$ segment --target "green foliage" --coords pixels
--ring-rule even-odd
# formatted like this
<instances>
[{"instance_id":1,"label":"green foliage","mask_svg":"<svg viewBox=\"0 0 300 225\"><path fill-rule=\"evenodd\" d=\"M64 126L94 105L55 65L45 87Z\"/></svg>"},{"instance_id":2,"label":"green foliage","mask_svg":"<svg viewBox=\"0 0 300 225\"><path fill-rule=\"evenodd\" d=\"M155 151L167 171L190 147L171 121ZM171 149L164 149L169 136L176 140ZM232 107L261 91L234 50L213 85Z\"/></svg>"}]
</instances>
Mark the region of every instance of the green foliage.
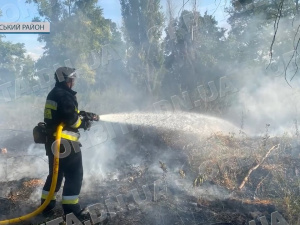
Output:
<instances>
[{"instance_id":1,"label":"green foliage","mask_svg":"<svg viewBox=\"0 0 300 225\"><path fill-rule=\"evenodd\" d=\"M273 60L276 60L276 56L280 55L287 52L287 48L292 49L292 45L296 29L293 25L293 20L296 16L296 6L294 1L277 0L273 1L265 1L259 2L251 0L244 1L238 0L231 0L232 7L226 10L231 14L228 21L231 27L228 38L230 47L228 50L230 57L228 58L238 60L239 62L243 62L249 66L265 66L270 58L270 49L275 33L276 32L277 34L274 40L274 46L272 46L272 53L274 57ZM276 19L281 20L278 32L275 23ZM283 6L281 11L279 11L281 2L283 2Z\"/></svg>"},{"instance_id":2,"label":"green foliage","mask_svg":"<svg viewBox=\"0 0 300 225\"><path fill-rule=\"evenodd\" d=\"M46 68L55 64L61 65L65 65L65 61L68 60L68 65L76 68L80 68L80 75L87 84L95 84L97 77L97 68L91 68L88 61L92 51L99 53L102 47L108 44L121 44L121 36L116 27L115 23L103 17L103 11L97 4L97 0L69 0L65 1L59 0L53 4L53 1L47 0L28 0L27 2L34 2L38 5L40 17L33 20L38 21L42 21L43 20L51 22L51 34L40 34L38 40L45 43L44 52L43 56L38 60L37 65L38 68Z\"/></svg>"},{"instance_id":3,"label":"green foliage","mask_svg":"<svg viewBox=\"0 0 300 225\"><path fill-rule=\"evenodd\" d=\"M247 6L255 1L249 0L231 1L232 7L227 10L230 14L228 21L231 27L226 34L225 29L219 27L215 18L207 13L201 14L195 8L191 11L184 10L178 18L167 21L161 11L161 0L120 0L123 21L122 36L113 22L103 17L103 11L97 4L98 0L27 0L27 2L34 2L38 7L40 16L33 21L51 21L51 34L39 34L39 40L45 43L45 50L43 55L36 64L38 69L64 65L66 60L68 65L79 69L80 75L84 82L83 86L88 87L93 83L92 88L103 90L112 86L137 88L141 92L155 98L159 95L164 94L168 96L182 92L195 90L198 85L205 85L210 81L226 75L224 68L236 67L245 62L249 66L265 66L268 58L274 22L281 0L277 0L253 7ZM274 47L275 56L280 54L286 49L286 45L279 44L287 39L292 43L295 30L287 28L283 31L289 34L277 37ZM289 1L285 1L282 14L284 18L295 14L295 6ZM90 66L92 50L102 57L100 66L95 69ZM169 29L164 36L165 22L174 29L175 38L170 36ZM114 58L107 51L114 51ZM191 95L198 95L197 90ZM235 66L232 62L238 63Z\"/></svg>"},{"instance_id":4,"label":"green foliage","mask_svg":"<svg viewBox=\"0 0 300 225\"><path fill-rule=\"evenodd\" d=\"M152 0L148 1L138 0L120 0L124 25L124 36L127 46L127 68L133 83L137 86L139 90L147 90L146 93L150 93L153 96L158 93L163 75L164 71L163 64L163 54L160 40L162 35L163 26L164 20L159 0Z\"/></svg>"},{"instance_id":5,"label":"green foliage","mask_svg":"<svg viewBox=\"0 0 300 225\"><path fill-rule=\"evenodd\" d=\"M34 67L34 63L33 59L29 56L25 56L26 51L24 43L18 43L14 44L8 41L3 41L4 35L0 35L0 83L10 82L8 81L13 82L17 78L24 78L29 79L33 83ZM0 17L3 15L0 9Z\"/></svg>"},{"instance_id":6,"label":"green foliage","mask_svg":"<svg viewBox=\"0 0 300 225\"><path fill-rule=\"evenodd\" d=\"M4 41L2 40L3 36L0 36L0 79L1 83L10 81L14 81L14 79L23 77L28 79L32 81L34 72L34 62L30 56L25 56L26 51L25 48L24 44L20 43L14 44L8 41Z\"/></svg>"},{"instance_id":7,"label":"green foliage","mask_svg":"<svg viewBox=\"0 0 300 225\"><path fill-rule=\"evenodd\" d=\"M172 26L174 30L175 38L168 34L165 39L165 65L168 72L165 77L163 85L166 87L166 92L173 94L183 91L188 91L196 88L196 85L205 81L210 81L220 74L220 70L218 68L218 64L225 56L223 49L225 49L226 44L224 41L225 37L224 36L225 30L217 27L217 22L210 14L209 16L206 12L202 17L198 11L190 11L184 10L181 14L179 18L170 21L168 26Z\"/></svg>"}]
</instances>

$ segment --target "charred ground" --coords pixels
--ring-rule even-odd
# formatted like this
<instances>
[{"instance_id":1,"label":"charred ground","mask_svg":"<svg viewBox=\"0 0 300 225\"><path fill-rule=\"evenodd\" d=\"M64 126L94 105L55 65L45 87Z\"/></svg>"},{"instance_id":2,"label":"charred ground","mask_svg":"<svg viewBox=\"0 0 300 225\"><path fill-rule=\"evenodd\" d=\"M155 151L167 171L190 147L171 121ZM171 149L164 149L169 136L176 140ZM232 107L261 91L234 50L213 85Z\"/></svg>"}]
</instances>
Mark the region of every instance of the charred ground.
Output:
<instances>
[{"instance_id":1,"label":"charred ground","mask_svg":"<svg viewBox=\"0 0 300 225\"><path fill-rule=\"evenodd\" d=\"M290 224L299 224L299 184L298 175L300 167L299 160L299 150L293 139L288 137L248 137L244 134L224 133L217 131L204 138L171 131L149 128L141 129L113 140L118 151L116 157L111 163L111 168L115 168L103 178L94 177L84 181L88 185L88 189L83 188L80 199L82 206L86 206L98 203L108 206L107 199L110 199L116 214L110 212L110 218L107 224L247 224L251 220L255 220L261 216L266 216L270 222L270 214L275 211L279 211ZM35 178L25 178L0 183L2 189L8 190L0 201L1 215L2 219L18 216L33 211L39 204L39 193L43 185L43 179ZM38 217L29 222L23 224L38 224L46 221L45 217ZM58 204L53 217L46 220L50 220L62 216L61 206ZM15 155L23 155L24 151L13 151L7 144L8 154ZM116 196L122 195L124 202L122 206L118 206ZM154 184L159 184L160 193L155 195ZM281 144L266 157L266 153L274 146ZM249 178L243 187L239 188L248 173ZM150 194L145 192L144 186L149 188ZM258 165L258 167L249 174L249 170ZM18 147L22 150L22 144Z\"/></svg>"}]
</instances>

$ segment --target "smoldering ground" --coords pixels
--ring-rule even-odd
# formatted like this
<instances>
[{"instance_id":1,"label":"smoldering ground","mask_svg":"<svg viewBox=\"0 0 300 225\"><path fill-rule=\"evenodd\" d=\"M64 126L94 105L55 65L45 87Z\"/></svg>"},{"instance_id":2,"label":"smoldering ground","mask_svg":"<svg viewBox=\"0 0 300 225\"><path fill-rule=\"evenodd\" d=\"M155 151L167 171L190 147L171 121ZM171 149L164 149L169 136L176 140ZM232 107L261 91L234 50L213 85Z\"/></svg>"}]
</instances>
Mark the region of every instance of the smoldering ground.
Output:
<instances>
[{"instance_id":1,"label":"smoldering ground","mask_svg":"<svg viewBox=\"0 0 300 225\"><path fill-rule=\"evenodd\" d=\"M209 212L200 207L199 199L210 202L227 201L236 195L232 192L212 182L217 174L207 173L206 169L210 166L200 167L199 161L194 161L196 157L203 157L202 161L206 162L215 158L211 148L204 147L209 143L203 141L210 138L212 131L220 131L226 127L228 133L233 127L219 119L209 126L205 133L197 124L206 118L196 115L188 117L183 114L174 117L169 117L164 121L159 120L164 129L160 129L153 127L143 128L142 126L134 130L129 126L130 132L124 135L118 123L115 129L117 137L111 141L104 142L88 148L89 143L84 141L82 150L84 161L85 176L81 199L82 205L101 203L105 206L113 207L117 213L112 215L112 224L121 222L127 224L137 223L154 224L168 224L183 221L194 223L201 221L225 221L223 217L218 219ZM21 199L25 202L16 205L30 204L20 211L24 213L38 203L40 187L33 189L29 199ZM190 132L167 129L169 123L174 127L189 126ZM95 130L93 137L102 140L105 135L101 129ZM154 183L160 186L158 198L153 203ZM143 188L145 184L151 192L151 200L145 195ZM13 193L21 192L19 188L24 180L15 180L20 185L14 185L15 189ZM21 212L12 207L11 211L6 211L11 217ZM116 196L122 196L126 205L119 206ZM238 216L229 220L246 220L242 213ZM274 208L267 205L266 210L271 212ZM250 210L251 205L244 206L243 210ZM219 157L225 157L226 151L217 150L224 155ZM202 174L204 180L195 181ZM144 202L139 205L135 202ZM232 153L227 153L229 158ZM120 210L125 206L125 211ZM135 189L139 192L131 192ZM210 130L213 124L214 129ZM41 152L42 149L35 149ZM47 167L46 162L43 167ZM22 164L18 166L22 169ZM260 205L256 207L264 207Z\"/></svg>"},{"instance_id":2,"label":"smoldering ground","mask_svg":"<svg viewBox=\"0 0 300 225\"><path fill-rule=\"evenodd\" d=\"M258 48L261 52L255 61L265 61L265 68L250 61L240 62L224 60L213 66L219 67L220 74L196 74L202 79L188 90L194 98L192 112L208 114L204 116L192 114L188 111L151 122L152 111L145 117L137 112L133 117L137 120L127 120L128 128L122 127L117 123L108 127L103 124L95 124L88 136L86 132L82 133L84 169L84 182L80 201L84 206L100 202L105 206L105 200L110 199L118 206L115 196L122 194L135 208L116 215L112 220L111 224L174 224L178 222L191 224L225 222L235 224L242 224L265 212L272 213L275 207L272 201L266 200L266 196L284 196L286 189L290 193L295 193L293 180L299 172L298 155L299 147L297 141L292 137L297 137L298 106L299 98L297 76L291 82L293 89L288 86L284 78L284 67L287 63L290 55L282 52L284 65L279 55L274 54L272 65L278 65L276 70L268 67L270 41L274 32L272 23L260 34L266 38L259 39ZM1 156L1 191L6 207L1 216L6 219L27 212L39 205L39 195L42 185L34 186L27 194L19 190L24 190L23 182L33 178L45 180L48 166L43 147L32 144L31 133L27 128L32 127L43 118L43 106L46 89L41 97L20 96L17 101L2 103L0 112L1 126L4 130L1 136L1 147L7 148L9 154ZM78 95L80 106L86 106L85 110L103 114L129 113L135 110L143 112L144 106L152 108L155 101L166 100L172 105L172 96L160 96L156 99L150 94L146 95L135 90L124 77L117 87L90 94L88 86L77 86ZM158 202L148 202L148 208L142 209L135 204L131 191L136 188L143 200L143 185L148 185L152 194L154 190L153 183L158 180L163 181L170 195L162 195ZM206 97L210 97L212 91L207 83L215 79L218 94L216 103L222 103L232 99L227 111L220 108L214 112L204 111L206 103L197 89L198 84L206 87ZM250 176L250 180L243 191L236 190L250 169L259 162L269 148L280 142L284 144L265 161L265 165L260 167ZM287 35L283 29L291 25L291 19L283 19L276 38L277 48L286 49L288 53L293 47L292 42L285 42ZM220 96L219 77L231 76L233 85L240 91L224 96ZM246 45L255 38L255 32L264 16L263 14L253 19L244 37ZM136 121L141 121L141 126L137 129L130 126ZM294 70L287 70L288 82L294 74ZM211 51L221 52L228 50L217 47ZM195 101L201 99L201 106L196 106ZM178 91L176 94L183 99L182 92ZM282 180L286 180L286 186L282 186ZM171 84L178 85L174 79ZM119 87L123 91L117 93ZM149 121L152 126L146 126ZM22 133L18 129L27 131ZM113 127L114 131L108 129Z\"/></svg>"}]
</instances>

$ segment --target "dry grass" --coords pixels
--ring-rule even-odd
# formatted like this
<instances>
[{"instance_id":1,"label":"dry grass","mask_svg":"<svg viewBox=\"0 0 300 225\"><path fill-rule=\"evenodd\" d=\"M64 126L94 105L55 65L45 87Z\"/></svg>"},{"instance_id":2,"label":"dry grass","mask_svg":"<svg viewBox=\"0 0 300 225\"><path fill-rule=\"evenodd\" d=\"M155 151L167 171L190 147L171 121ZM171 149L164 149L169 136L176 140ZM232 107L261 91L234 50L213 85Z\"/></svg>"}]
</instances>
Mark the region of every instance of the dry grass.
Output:
<instances>
[{"instance_id":1,"label":"dry grass","mask_svg":"<svg viewBox=\"0 0 300 225\"><path fill-rule=\"evenodd\" d=\"M23 186L26 187L31 187L29 188L36 187L40 187L44 185L44 181L39 179L33 179L25 182L23 182Z\"/></svg>"},{"instance_id":2,"label":"dry grass","mask_svg":"<svg viewBox=\"0 0 300 225\"><path fill-rule=\"evenodd\" d=\"M179 141L186 138L183 136L179 137L172 133L165 133L163 139L168 142L168 145L183 149L187 156L188 154L190 170L207 178L205 180L224 187L234 192L239 189L238 188L250 169L258 165L257 169L251 173L241 193L240 198L246 197L243 201L250 204L267 205L275 205L277 210L282 212L284 217L288 220L290 224L299 224L300 219L299 215L300 209L300 181L299 177L300 171L300 164L299 149L297 154L293 154L293 151L297 150L300 146L296 148L294 145L296 139L285 136L272 138L251 138L244 136L229 133L215 132L210 135L204 142L195 138L185 137L190 138L187 145L187 141ZM261 165L259 164L271 147L280 144L280 147L271 152L265 159ZM201 200L199 204L208 206L206 200ZM250 196L255 200L251 200L245 196Z\"/></svg>"}]
</instances>

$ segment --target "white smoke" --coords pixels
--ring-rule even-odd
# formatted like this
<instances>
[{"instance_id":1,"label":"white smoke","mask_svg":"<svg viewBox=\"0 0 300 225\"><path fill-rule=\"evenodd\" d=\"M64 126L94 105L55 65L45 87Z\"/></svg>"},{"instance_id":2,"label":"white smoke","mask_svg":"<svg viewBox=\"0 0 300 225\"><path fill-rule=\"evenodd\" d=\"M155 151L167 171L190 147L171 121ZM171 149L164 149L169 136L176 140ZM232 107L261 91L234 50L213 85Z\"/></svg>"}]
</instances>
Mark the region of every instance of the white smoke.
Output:
<instances>
[{"instance_id":1,"label":"white smoke","mask_svg":"<svg viewBox=\"0 0 300 225\"><path fill-rule=\"evenodd\" d=\"M10 181L19 180L23 178L40 178L44 177L47 173L48 169L48 165L47 158L45 154L45 150L41 149L41 147L35 144L31 144L28 149L27 152L20 155L8 153L7 155L2 154L1 159L0 157L1 162L0 179L1 182L6 181Z\"/></svg>"},{"instance_id":2,"label":"white smoke","mask_svg":"<svg viewBox=\"0 0 300 225\"><path fill-rule=\"evenodd\" d=\"M239 127L243 124L243 129L247 132L253 135L260 135L266 132L266 124L270 124L269 130L269 134L274 135L281 135L284 133L294 136L296 132L295 125L295 121L299 121L299 115L300 85L299 72L297 72L295 77L291 80L295 73L295 59L292 60L285 73L285 64L286 66L292 57L293 41L289 38L295 34L295 27L292 27L292 20L289 18L281 18L281 19L274 46L273 62L269 65L270 61L269 50L272 42L274 31L273 23L264 26L261 30L264 39L259 42L260 49L259 56L256 60L263 62L266 66L260 67L254 66L255 60L246 62L239 64L229 63L231 68L227 70L233 79L234 86L240 90L236 93L237 101L233 104L228 113L224 118L228 119ZM260 25L262 16L256 16L247 27L248 31L244 38L245 43L253 41L256 37L257 33L257 29ZM280 56L276 55L276 50L284 45L286 50ZM254 29L252 33L248 30ZM287 82L285 79L285 74L287 77Z\"/></svg>"}]
</instances>

